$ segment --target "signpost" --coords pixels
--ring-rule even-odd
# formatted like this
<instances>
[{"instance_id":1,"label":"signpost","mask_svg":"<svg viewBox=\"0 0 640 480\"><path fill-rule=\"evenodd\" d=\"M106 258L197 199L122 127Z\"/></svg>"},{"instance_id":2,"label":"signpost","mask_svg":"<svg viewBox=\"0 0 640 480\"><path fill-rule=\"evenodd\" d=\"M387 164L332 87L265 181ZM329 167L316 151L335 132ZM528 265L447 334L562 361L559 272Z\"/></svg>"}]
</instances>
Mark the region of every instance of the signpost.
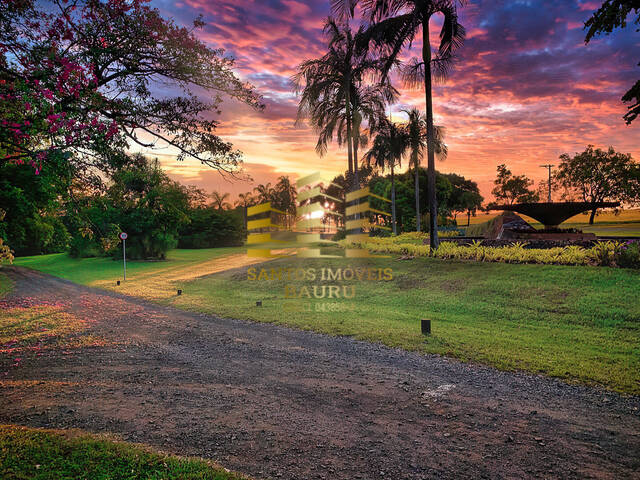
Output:
<instances>
[{"instance_id":1,"label":"signpost","mask_svg":"<svg viewBox=\"0 0 640 480\"><path fill-rule=\"evenodd\" d=\"M126 280L126 240L128 236L126 232L121 232L118 237L122 240L123 250L123 258L124 278L122 279Z\"/></svg>"}]
</instances>

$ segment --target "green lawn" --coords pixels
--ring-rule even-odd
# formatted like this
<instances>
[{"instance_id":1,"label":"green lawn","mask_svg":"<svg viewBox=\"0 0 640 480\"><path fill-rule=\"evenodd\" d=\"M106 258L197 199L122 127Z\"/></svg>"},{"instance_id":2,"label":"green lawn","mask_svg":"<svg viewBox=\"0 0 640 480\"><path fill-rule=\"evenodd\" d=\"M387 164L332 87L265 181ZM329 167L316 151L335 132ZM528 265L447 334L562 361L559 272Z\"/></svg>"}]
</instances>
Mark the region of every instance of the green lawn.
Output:
<instances>
[{"instance_id":1,"label":"green lawn","mask_svg":"<svg viewBox=\"0 0 640 480\"><path fill-rule=\"evenodd\" d=\"M76 259L66 254L58 254L44 255L16 258L13 264L31 268L81 284L91 284L96 281L113 280L121 280L123 275L123 259L96 258ZM185 250L171 250L166 261L127 261L127 275L131 279L150 273L184 270L212 259L224 255L242 252L243 248L219 248L215 249Z\"/></svg>"},{"instance_id":2,"label":"green lawn","mask_svg":"<svg viewBox=\"0 0 640 480\"><path fill-rule=\"evenodd\" d=\"M117 479L196 480L239 480L248 478L230 472L205 460L173 456L155 452L148 447L112 440L105 437L58 430L42 430L8 425L0 426L0 478L7 480L29 479L34 480L67 479Z\"/></svg>"},{"instance_id":3,"label":"green lawn","mask_svg":"<svg viewBox=\"0 0 640 480\"><path fill-rule=\"evenodd\" d=\"M640 394L640 271L603 267L576 267L445 261L429 258L417 258L413 260L383 259L280 259L262 265L269 268L343 268L347 266L393 269L393 279L389 281L301 282L281 280L248 280L247 265L232 269L243 256L211 257L215 254L238 253L235 248L225 252L173 251L168 262L140 263L141 274L119 287L111 280L113 261L104 259L74 261L60 255L16 260L17 264L27 265L74 280L146 298L185 309L250 320L275 323L337 335L343 335L425 353L438 353L468 361L491 365L501 369L541 373L587 384L597 384L616 391ZM284 298L285 284L314 286L328 285L355 285L355 299L296 300ZM433 321L433 334L429 337L421 336L419 322L423 317ZM216 262L224 264L224 271L215 272ZM185 290L182 296L176 296L176 287ZM258 299L264 303L262 307L255 306Z\"/></svg>"}]
</instances>

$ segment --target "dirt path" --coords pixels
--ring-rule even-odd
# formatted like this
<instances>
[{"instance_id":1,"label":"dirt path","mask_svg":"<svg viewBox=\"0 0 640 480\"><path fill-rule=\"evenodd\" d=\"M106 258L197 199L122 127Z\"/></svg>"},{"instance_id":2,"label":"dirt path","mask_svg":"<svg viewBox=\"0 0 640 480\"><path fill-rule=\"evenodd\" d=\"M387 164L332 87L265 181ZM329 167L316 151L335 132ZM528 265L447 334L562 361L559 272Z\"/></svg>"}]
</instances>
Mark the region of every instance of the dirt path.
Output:
<instances>
[{"instance_id":1,"label":"dirt path","mask_svg":"<svg viewBox=\"0 0 640 480\"><path fill-rule=\"evenodd\" d=\"M91 322L90 332L107 340L110 345L22 358L20 367L11 368L12 360L0 353L0 372L10 371L0 378L0 422L46 427L70 427L118 433L127 440L148 443L171 452L214 458L229 468L264 478L305 479L538 478L640 478L640 397L629 398L536 376L506 373L483 367L467 365L434 356L423 356L360 342L278 327L187 313L115 294L80 286L33 271L15 268L5 270L16 283L16 295L8 301L20 302L20 295L55 302Z\"/></svg>"}]
</instances>

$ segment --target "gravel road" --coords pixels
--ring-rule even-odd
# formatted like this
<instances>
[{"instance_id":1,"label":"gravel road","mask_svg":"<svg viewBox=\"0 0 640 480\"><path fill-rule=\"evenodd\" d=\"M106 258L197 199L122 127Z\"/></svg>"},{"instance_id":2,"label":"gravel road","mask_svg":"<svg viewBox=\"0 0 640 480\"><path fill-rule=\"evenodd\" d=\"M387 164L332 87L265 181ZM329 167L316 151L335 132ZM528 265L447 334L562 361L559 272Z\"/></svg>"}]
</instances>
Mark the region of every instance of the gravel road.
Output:
<instances>
[{"instance_id":1,"label":"gravel road","mask_svg":"<svg viewBox=\"0 0 640 480\"><path fill-rule=\"evenodd\" d=\"M30 299L63 305L69 312L90 322L89 332L106 340L108 346L49 352L40 356L24 354L19 367L12 367L13 359L0 353L0 422L51 428L75 427L95 432L114 432L126 440L150 444L168 452L212 458L228 468L260 478L294 479L593 478L640 478L640 397L628 397L533 375L501 372L491 368L397 350L378 345L280 327L184 312L113 293L85 287L27 269L9 267L3 270L17 283L13 294L5 300L5 307Z\"/></svg>"}]
</instances>

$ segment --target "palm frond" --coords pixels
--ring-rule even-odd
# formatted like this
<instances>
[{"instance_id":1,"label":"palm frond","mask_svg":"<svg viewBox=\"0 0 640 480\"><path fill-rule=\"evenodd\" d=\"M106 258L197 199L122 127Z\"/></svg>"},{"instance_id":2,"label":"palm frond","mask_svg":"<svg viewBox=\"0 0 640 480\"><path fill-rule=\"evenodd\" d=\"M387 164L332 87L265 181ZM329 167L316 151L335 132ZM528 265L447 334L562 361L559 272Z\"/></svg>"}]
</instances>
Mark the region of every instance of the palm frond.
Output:
<instances>
[{"instance_id":1,"label":"palm frond","mask_svg":"<svg viewBox=\"0 0 640 480\"><path fill-rule=\"evenodd\" d=\"M384 64L380 66L382 73L385 77L394 65L401 50L406 46L410 48L420 25L420 19L411 13L407 13L383 20L370 26L367 30L363 38L378 48L385 60Z\"/></svg>"},{"instance_id":2,"label":"palm frond","mask_svg":"<svg viewBox=\"0 0 640 480\"><path fill-rule=\"evenodd\" d=\"M407 6L407 3L411 3L404 0L362 0L361 4L362 6L363 14L373 22L379 22L383 19L396 15L400 11Z\"/></svg>"},{"instance_id":3,"label":"palm frond","mask_svg":"<svg viewBox=\"0 0 640 480\"><path fill-rule=\"evenodd\" d=\"M354 17L355 9L358 3L358 0L331 0L330 3L332 13L338 18L342 20L348 19Z\"/></svg>"},{"instance_id":4,"label":"palm frond","mask_svg":"<svg viewBox=\"0 0 640 480\"><path fill-rule=\"evenodd\" d=\"M458 21L458 16L455 2L445 1L436 9L444 15L443 25L440 34L439 56L444 57L450 56L463 45L466 34L466 29Z\"/></svg>"},{"instance_id":5,"label":"palm frond","mask_svg":"<svg viewBox=\"0 0 640 480\"><path fill-rule=\"evenodd\" d=\"M451 72L455 59L454 55L450 55L440 56L439 54L431 60L432 72L432 77L435 82L439 83L443 83L449 76Z\"/></svg>"},{"instance_id":6,"label":"palm frond","mask_svg":"<svg viewBox=\"0 0 640 480\"><path fill-rule=\"evenodd\" d=\"M399 69L402 82L407 87L412 89L424 87L425 73L424 63L416 58L412 58L409 62L401 65Z\"/></svg>"}]
</instances>

